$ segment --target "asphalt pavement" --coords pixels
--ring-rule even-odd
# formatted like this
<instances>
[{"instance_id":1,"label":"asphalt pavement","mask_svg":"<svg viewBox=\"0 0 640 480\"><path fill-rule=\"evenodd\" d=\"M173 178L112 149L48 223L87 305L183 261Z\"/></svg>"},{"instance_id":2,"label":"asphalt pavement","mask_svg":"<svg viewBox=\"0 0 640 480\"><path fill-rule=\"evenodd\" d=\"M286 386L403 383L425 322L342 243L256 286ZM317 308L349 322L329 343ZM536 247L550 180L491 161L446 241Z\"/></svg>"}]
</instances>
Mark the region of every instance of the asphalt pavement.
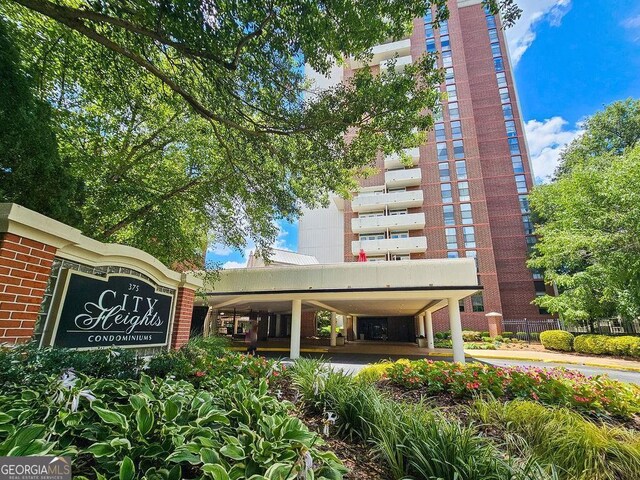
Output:
<instances>
[{"instance_id":1,"label":"asphalt pavement","mask_svg":"<svg viewBox=\"0 0 640 480\"><path fill-rule=\"evenodd\" d=\"M500 366L518 366L547 368L562 367L578 371L586 375L591 376L606 374L613 379L633 383L640 384L640 373L628 371L582 365L518 360L511 360L482 358L466 361L475 361ZM395 361L401 358L408 358L412 360L423 358L423 356L405 355L393 355L385 356L377 354L362 354L352 353L346 354L324 353L302 353L302 357L323 359L334 367L349 373L356 373L369 364L387 360ZM271 358L288 358L277 352L257 352L261 355ZM453 361L453 357L440 357L432 359L437 360Z\"/></svg>"}]
</instances>

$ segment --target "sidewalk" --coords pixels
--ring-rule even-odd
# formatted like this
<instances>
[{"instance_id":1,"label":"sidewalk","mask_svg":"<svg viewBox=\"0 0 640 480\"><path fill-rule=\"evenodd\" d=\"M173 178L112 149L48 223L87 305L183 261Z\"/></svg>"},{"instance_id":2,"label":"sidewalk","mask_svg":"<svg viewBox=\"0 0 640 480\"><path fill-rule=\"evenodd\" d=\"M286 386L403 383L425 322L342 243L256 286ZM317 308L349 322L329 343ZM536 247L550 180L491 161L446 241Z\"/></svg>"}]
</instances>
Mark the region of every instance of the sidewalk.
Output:
<instances>
[{"instance_id":1,"label":"sidewalk","mask_svg":"<svg viewBox=\"0 0 640 480\"><path fill-rule=\"evenodd\" d=\"M525 361L577 365L634 372L640 372L640 361L634 361L594 356L588 356L569 354L559 352L532 350L465 350L467 361L488 359ZM333 347L318 345L301 345L301 353L325 354L329 355L334 354L346 355L353 354L378 355L382 358L391 357L424 357L436 359L451 359L452 351L448 349L437 348L431 351L426 348L419 348L416 344L406 343L377 342L352 341L341 347ZM259 342L258 351L288 354L289 350L288 340L282 339L275 340L271 339L267 342ZM231 349L242 351L247 348L236 343Z\"/></svg>"}]
</instances>

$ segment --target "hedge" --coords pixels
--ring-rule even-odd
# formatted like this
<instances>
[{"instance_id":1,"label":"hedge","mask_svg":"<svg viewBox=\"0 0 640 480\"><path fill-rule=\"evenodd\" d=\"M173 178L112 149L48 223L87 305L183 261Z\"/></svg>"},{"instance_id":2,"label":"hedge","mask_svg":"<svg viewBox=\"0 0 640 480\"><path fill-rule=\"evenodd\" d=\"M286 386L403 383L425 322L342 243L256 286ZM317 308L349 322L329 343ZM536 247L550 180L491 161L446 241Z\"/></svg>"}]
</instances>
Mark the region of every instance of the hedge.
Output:
<instances>
[{"instance_id":1,"label":"hedge","mask_svg":"<svg viewBox=\"0 0 640 480\"><path fill-rule=\"evenodd\" d=\"M568 332L560 330L550 330L540 333L540 341L546 349L562 351L572 351L573 349L574 336Z\"/></svg>"},{"instance_id":2,"label":"hedge","mask_svg":"<svg viewBox=\"0 0 640 480\"><path fill-rule=\"evenodd\" d=\"M601 335L580 335L574 339L574 347L575 351L580 353L602 355L625 356L640 358L640 337L626 336L620 336L616 337Z\"/></svg>"}]
</instances>

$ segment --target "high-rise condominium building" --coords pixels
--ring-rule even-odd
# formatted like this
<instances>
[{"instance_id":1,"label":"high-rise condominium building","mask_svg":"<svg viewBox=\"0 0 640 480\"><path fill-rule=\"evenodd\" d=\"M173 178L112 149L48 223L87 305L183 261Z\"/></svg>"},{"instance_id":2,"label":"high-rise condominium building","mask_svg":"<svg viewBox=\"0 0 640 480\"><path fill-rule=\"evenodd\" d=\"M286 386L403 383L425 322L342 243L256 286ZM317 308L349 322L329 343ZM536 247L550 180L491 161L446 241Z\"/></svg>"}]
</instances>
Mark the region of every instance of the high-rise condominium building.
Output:
<instances>
[{"instance_id":1,"label":"high-rise condominium building","mask_svg":"<svg viewBox=\"0 0 640 480\"><path fill-rule=\"evenodd\" d=\"M486 312L500 312L504 318L539 318L546 315L530 302L546 290L542 278L526 267L527 252L535 242L528 204L528 196L533 180L519 105L500 17L486 13L479 0L449 0L450 18L434 28L431 15L415 19L411 37L375 46L370 64L374 71L385 70L389 60L397 57L396 68L401 68L428 52L438 52L438 63L446 74L441 89L447 96L426 144L406 151L412 159L412 166L405 166L397 156L379 157L377 163L379 173L361 181L361 188L351 201L336 201L327 209L307 211L300 221L299 252L315 256L321 263L356 262L362 249L370 261L410 261L414 259L471 257L476 259L479 279L484 292L461 302L463 325L467 329L487 330ZM363 67L353 63L347 67L336 67L329 78L315 77L319 86L334 84L349 76L351 70ZM446 312L443 317L434 316L435 327L445 328Z\"/></svg>"}]
</instances>

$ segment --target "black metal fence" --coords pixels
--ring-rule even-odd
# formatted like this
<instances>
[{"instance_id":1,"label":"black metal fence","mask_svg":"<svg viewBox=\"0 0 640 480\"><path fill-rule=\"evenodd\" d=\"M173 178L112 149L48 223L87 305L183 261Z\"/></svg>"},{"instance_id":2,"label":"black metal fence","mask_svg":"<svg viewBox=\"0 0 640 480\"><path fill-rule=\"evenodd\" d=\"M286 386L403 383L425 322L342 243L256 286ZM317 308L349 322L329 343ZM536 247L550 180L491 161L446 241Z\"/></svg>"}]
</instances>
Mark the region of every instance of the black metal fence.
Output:
<instances>
[{"instance_id":1,"label":"black metal fence","mask_svg":"<svg viewBox=\"0 0 640 480\"><path fill-rule=\"evenodd\" d=\"M540 333L544 331L561 329L561 325L558 319L503 319L503 332L511 332L515 338L529 342L538 342Z\"/></svg>"},{"instance_id":2,"label":"black metal fence","mask_svg":"<svg viewBox=\"0 0 640 480\"><path fill-rule=\"evenodd\" d=\"M586 334L591 333L607 335L640 335L640 323L638 320L634 321L623 321L616 318L597 321L592 324L586 323L577 325L573 324L564 325L563 329L575 334Z\"/></svg>"}]
</instances>

